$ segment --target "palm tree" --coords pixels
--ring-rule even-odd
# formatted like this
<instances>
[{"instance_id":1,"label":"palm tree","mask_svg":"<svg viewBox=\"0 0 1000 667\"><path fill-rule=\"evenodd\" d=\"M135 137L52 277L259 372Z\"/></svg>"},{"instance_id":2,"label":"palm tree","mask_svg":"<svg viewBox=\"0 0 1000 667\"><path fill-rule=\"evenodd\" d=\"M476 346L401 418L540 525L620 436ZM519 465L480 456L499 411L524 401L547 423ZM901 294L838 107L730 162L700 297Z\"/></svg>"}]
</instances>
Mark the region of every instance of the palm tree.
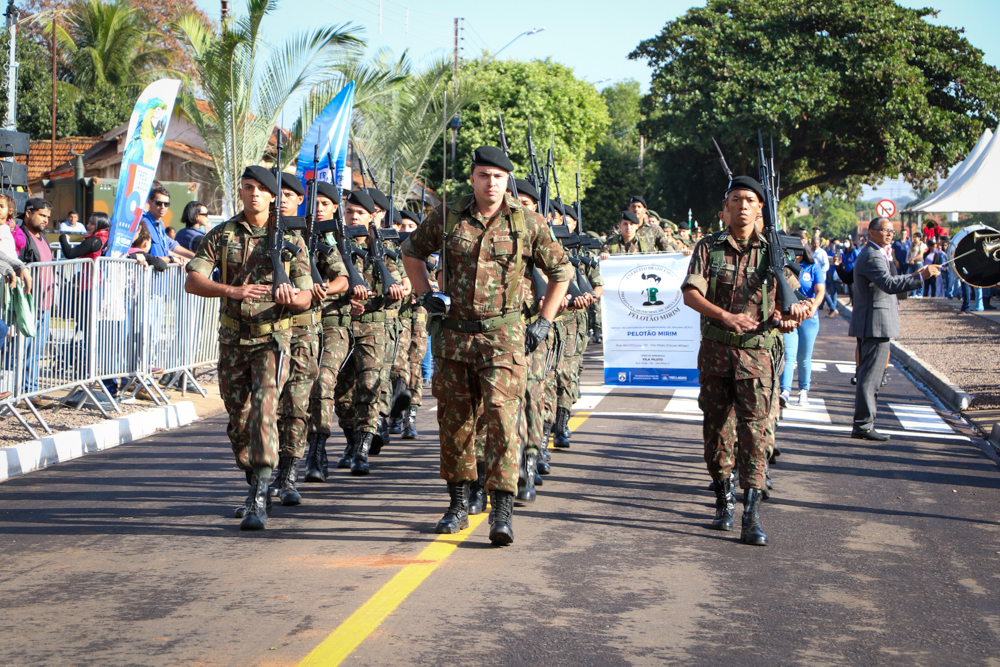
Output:
<instances>
[{"instance_id":1,"label":"palm tree","mask_svg":"<svg viewBox=\"0 0 1000 667\"><path fill-rule=\"evenodd\" d=\"M451 62L442 58L431 63L424 71L410 75L402 85L391 91L369 109L356 111L352 129L355 145L363 151L381 184L388 181L390 167L394 165L397 182L394 205L399 206L403 204L416 179L420 177L426 161L440 140L446 125L453 115L483 97L473 77L462 78L455 86L451 76Z\"/></svg>"},{"instance_id":2,"label":"palm tree","mask_svg":"<svg viewBox=\"0 0 1000 667\"><path fill-rule=\"evenodd\" d=\"M241 173L247 165L260 163L282 109L290 96L331 77L333 65L357 53L364 43L350 25L324 27L292 36L282 44L273 46L264 41L261 30L265 17L276 9L278 0L248 0L247 16L227 18L217 32L211 32L194 13L183 15L176 23L192 52L197 71L200 95L205 100L201 105L189 89L180 98L181 106L200 132L213 159L229 211L238 210L237 190Z\"/></svg>"},{"instance_id":3,"label":"palm tree","mask_svg":"<svg viewBox=\"0 0 1000 667\"><path fill-rule=\"evenodd\" d=\"M149 48L149 44L160 34L147 28L142 17L127 0L118 0L108 3L97 0L75 0L65 13L67 26L58 23L57 36L63 49L69 50L73 77L72 85L67 88L78 94L88 94L98 90L130 88L137 94L145 84L165 76L177 76L178 72L170 67L173 58L170 52L164 49ZM51 36L51 20L46 27Z\"/></svg>"}]
</instances>

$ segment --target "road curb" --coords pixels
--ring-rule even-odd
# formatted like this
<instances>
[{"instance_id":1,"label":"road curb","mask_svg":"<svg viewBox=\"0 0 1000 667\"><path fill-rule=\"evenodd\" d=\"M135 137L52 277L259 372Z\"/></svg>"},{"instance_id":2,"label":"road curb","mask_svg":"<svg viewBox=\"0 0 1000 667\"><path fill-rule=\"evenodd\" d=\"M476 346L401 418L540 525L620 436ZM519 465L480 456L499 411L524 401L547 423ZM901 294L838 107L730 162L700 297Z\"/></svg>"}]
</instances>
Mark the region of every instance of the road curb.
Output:
<instances>
[{"instance_id":1,"label":"road curb","mask_svg":"<svg viewBox=\"0 0 1000 667\"><path fill-rule=\"evenodd\" d=\"M912 351L895 341L891 341L891 355L913 376L929 388L948 409L957 412L967 409L974 398L952 382L944 375L922 360ZM852 313L851 307L838 301L838 310L843 317L850 321Z\"/></svg>"},{"instance_id":2,"label":"road curb","mask_svg":"<svg viewBox=\"0 0 1000 667\"><path fill-rule=\"evenodd\" d=\"M0 448L0 482L48 467L54 464L78 458L86 454L111 448L149 436L159 430L169 430L192 423L199 418L191 401L181 401L175 403L68 431L59 432L46 437Z\"/></svg>"}]
</instances>

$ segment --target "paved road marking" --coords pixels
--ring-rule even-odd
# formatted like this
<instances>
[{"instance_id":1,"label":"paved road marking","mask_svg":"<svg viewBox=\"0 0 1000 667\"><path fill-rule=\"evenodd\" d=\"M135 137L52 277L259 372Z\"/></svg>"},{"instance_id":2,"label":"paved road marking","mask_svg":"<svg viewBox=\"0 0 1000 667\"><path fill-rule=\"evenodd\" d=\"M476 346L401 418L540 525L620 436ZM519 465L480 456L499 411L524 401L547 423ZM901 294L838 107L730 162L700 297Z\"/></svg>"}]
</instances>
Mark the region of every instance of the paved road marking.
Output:
<instances>
[{"instance_id":1,"label":"paved road marking","mask_svg":"<svg viewBox=\"0 0 1000 667\"><path fill-rule=\"evenodd\" d=\"M663 412L680 415L696 415L700 420L702 412L698 405L699 388L679 388L674 390Z\"/></svg>"},{"instance_id":2,"label":"paved road marking","mask_svg":"<svg viewBox=\"0 0 1000 667\"><path fill-rule=\"evenodd\" d=\"M581 398L570 408L575 411L584 410L594 410L605 396L615 388L613 385L609 386L601 385L580 385Z\"/></svg>"},{"instance_id":3,"label":"paved road marking","mask_svg":"<svg viewBox=\"0 0 1000 667\"><path fill-rule=\"evenodd\" d=\"M826 408L824 399L811 396L809 399L809 405L803 406L790 402L781 412L781 421L809 423L830 424L832 423L830 416Z\"/></svg>"},{"instance_id":4,"label":"paved road marking","mask_svg":"<svg viewBox=\"0 0 1000 667\"><path fill-rule=\"evenodd\" d=\"M811 372L827 372L827 363L817 361L813 360L811 363Z\"/></svg>"},{"instance_id":5,"label":"paved road marking","mask_svg":"<svg viewBox=\"0 0 1000 667\"><path fill-rule=\"evenodd\" d=\"M933 407L929 406L906 404L896 404L890 403L889 406L904 429L909 430L951 434L956 431L940 417Z\"/></svg>"},{"instance_id":6,"label":"paved road marking","mask_svg":"<svg viewBox=\"0 0 1000 667\"><path fill-rule=\"evenodd\" d=\"M856 371L856 366L852 363L837 363L836 367L841 373L846 374L854 375Z\"/></svg>"},{"instance_id":7,"label":"paved road marking","mask_svg":"<svg viewBox=\"0 0 1000 667\"><path fill-rule=\"evenodd\" d=\"M413 562L402 569L301 661L298 667L336 667L347 657L458 547L488 516L488 511L469 518L469 528L458 534L440 536L423 549ZM578 429L592 413L581 412L571 417L568 425L571 431Z\"/></svg>"},{"instance_id":8,"label":"paved road marking","mask_svg":"<svg viewBox=\"0 0 1000 667\"><path fill-rule=\"evenodd\" d=\"M463 541L489 516L485 513L469 517L470 525L468 529L457 534L440 536L432 542L416 557L415 562L407 565L347 619L299 663L299 667L333 667L338 665L362 643L392 611L396 609L458 546Z\"/></svg>"},{"instance_id":9,"label":"paved road marking","mask_svg":"<svg viewBox=\"0 0 1000 667\"><path fill-rule=\"evenodd\" d=\"M656 413L602 412L596 411L589 414L593 417L654 419L701 422L702 414L690 414L676 413L666 414ZM927 432L914 430L890 430L879 427L879 432L902 437L912 437L966 441L971 441L968 437L954 432L948 433ZM799 422L778 421L778 429L791 428L846 433L851 432L852 426Z\"/></svg>"}]
</instances>

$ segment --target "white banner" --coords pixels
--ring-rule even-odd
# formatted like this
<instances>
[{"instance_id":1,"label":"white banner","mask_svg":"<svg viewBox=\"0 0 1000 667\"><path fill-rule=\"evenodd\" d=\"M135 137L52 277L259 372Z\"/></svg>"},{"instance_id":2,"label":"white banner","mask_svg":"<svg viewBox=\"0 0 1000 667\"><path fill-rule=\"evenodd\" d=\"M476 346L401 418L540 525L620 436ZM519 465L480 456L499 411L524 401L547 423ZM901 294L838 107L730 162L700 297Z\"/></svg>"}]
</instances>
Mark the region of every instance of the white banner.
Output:
<instances>
[{"instance_id":1,"label":"white banner","mask_svg":"<svg viewBox=\"0 0 1000 667\"><path fill-rule=\"evenodd\" d=\"M614 255L601 262L600 267L605 289L601 302L603 327L604 381L606 385L655 386L698 386L697 356L700 344L700 315L683 304L681 284L687 273L690 258L678 253Z\"/></svg>"}]
</instances>

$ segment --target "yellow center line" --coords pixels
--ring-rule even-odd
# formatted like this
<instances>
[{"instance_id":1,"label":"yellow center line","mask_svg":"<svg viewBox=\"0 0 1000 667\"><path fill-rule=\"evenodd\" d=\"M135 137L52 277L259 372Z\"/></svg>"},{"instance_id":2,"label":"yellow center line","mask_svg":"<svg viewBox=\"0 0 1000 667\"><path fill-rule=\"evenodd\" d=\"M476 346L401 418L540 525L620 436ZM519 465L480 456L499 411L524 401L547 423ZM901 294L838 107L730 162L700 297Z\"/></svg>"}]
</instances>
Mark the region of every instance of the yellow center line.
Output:
<instances>
[{"instance_id":1,"label":"yellow center line","mask_svg":"<svg viewBox=\"0 0 1000 667\"><path fill-rule=\"evenodd\" d=\"M456 548L463 541L489 516L486 511L478 515L469 517L470 527L458 534L441 535L432 542L414 559L418 562L407 565L400 571L301 661L298 667L333 667L338 665L362 643Z\"/></svg>"},{"instance_id":2,"label":"yellow center line","mask_svg":"<svg viewBox=\"0 0 1000 667\"><path fill-rule=\"evenodd\" d=\"M401 570L314 649L299 663L299 667L336 667L347 657L458 547L488 516L488 511L469 517L470 527L458 534L441 535L432 542L408 565ZM571 431L577 429L590 417L591 412L581 412L571 418L568 425Z\"/></svg>"}]
</instances>

